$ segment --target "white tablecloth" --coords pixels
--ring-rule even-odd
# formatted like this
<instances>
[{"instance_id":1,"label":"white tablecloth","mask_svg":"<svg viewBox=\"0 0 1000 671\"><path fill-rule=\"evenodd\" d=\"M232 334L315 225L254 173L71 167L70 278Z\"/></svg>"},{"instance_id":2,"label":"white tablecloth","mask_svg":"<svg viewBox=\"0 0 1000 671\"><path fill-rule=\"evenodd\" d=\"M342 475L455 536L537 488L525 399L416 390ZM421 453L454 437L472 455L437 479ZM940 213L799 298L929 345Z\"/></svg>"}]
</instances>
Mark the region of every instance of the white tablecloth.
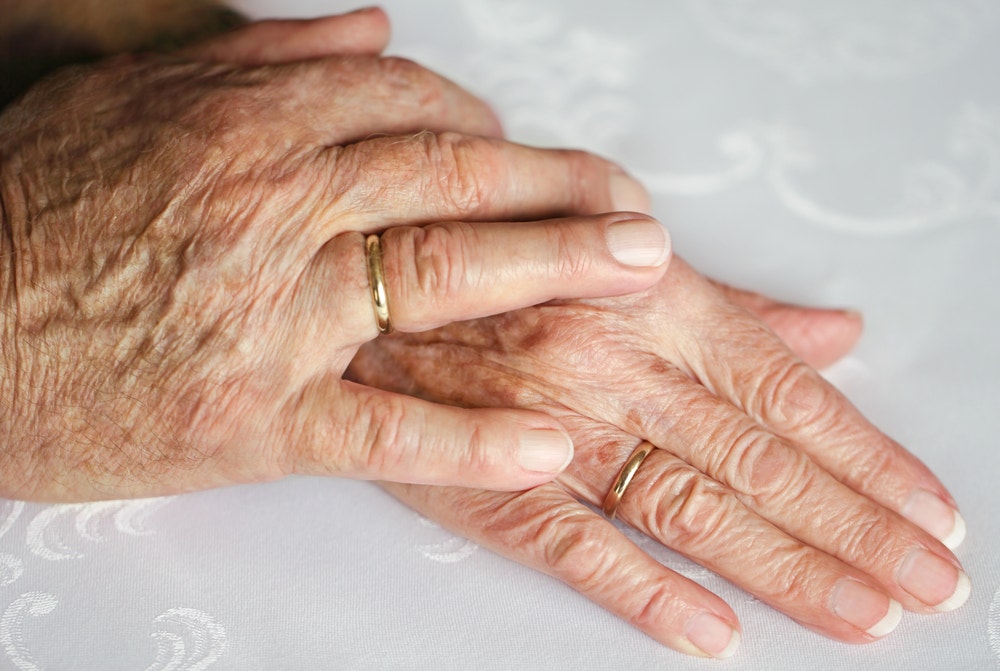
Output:
<instances>
[{"instance_id":1,"label":"white tablecloth","mask_svg":"<svg viewBox=\"0 0 1000 671\"><path fill-rule=\"evenodd\" d=\"M868 327L857 351L828 374L870 417L926 461L955 493L968 523L968 538L958 552L975 587L961 610L936 617L906 614L898 630L878 643L854 648L811 633L712 574L628 532L656 557L728 599L744 624L743 646L727 663L692 659L661 647L562 585L457 538L416 515L370 484L303 478L156 500L57 507L0 501L0 669L569 669L906 669L1000 669L1000 449L998 326L1000 311L1000 4L995 0L695 0L634 1L394 0L385 3L396 25L391 51L412 57L468 86L494 103L514 140L586 148L616 158L645 180L654 195L656 214L670 225L678 252L715 277L794 300L856 307L865 313ZM255 16L319 14L348 8L344 2L246 0L238 5Z\"/></svg>"}]
</instances>

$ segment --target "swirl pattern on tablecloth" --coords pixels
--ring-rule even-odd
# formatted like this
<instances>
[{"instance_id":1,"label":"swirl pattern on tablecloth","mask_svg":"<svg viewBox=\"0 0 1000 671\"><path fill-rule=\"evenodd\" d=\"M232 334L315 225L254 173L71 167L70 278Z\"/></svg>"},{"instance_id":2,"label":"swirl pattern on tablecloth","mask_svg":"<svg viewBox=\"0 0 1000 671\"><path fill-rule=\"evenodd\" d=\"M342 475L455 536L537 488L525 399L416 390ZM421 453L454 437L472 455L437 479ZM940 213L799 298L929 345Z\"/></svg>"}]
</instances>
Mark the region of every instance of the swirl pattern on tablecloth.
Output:
<instances>
[{"instance_id":1,"label":"swirl pattern on tablecloth","mask_svg":"<svg viewBox=\"0 0 1000 671\"><path fill-rule=\"evenodd\" d=\"M158 626L151 635L157 646L156 660L145 671L203 671L213 665L225 652L228 646L228 639L226 629L206 612L191 608L173 608L154 618L154 624Z\"/></svg>"},{"instance_id":2,"label":"swirl pattern on tablecloth","mask_svg":"<svg viewBox=\"0 0 1000 671\"><path fill-rule=\"evenodd\" d=\"M150 533L145 524L147 517L166 503L171 498L154 498L129 501L114 501L80 504L46 506L29 522L26 533L26 543L31 553L51 561L82 558L85 553L73 544L78 541L101 542L107 538L107 531L109 527L124 535L139 536Z\"/></svg>"},{"instance_id":3,"label":"swirl pattern on tablecloth","mask_svg":"<svg viewBox=\"0 0 1000 671\"><path fill-rule=\"evenodd\" d=\"M746 124L721 135L716 146L729 165L716 172L690 175L644 170L635 171L652 192L673 196L703 196L716 194L756 178L762 178L779 202L801 221L842 233L883 236L907 234L968 222L1000 222L1000 109L968 103L959 110L945 133L944 150L948 159L925 160L900 166L896 202L887 202L879 213L848 212L822 201L802 186L798 177L817 170L823 162L805 133L788 125Z\"/></svg>"},{"instance_id":4,"label":"swirl pattern on tablecloth","mask_svg":"<svg viewBox=\"0 0 1000 671\"><path fill-rule=\"evenodd\" d=\"M170 501L172 497L164 498L45 506L40 508L26 525L24 548L37 558L48 561L78 560L86 557L79 547L82 541L97 543L107 540L111 529L125 536L144 536L153 532L146 525L148 516ZM225 628L205 611L182 607L169 609L153 620L155 628L151 635L156 645L155 660L146 671L205 671L226 652L228 640ZM31 591L22 594L9 603L0 617L0 646L14 667L23 671L42 671L47 667L34 655L24 632L26 620L50 614L58 605L58 597L47 592ZM0 587L9 586L21 578L25 571L24 561L12 553L0 553ZM2 500L0 504L0 538L10 533L26 508L25 503Z\"/></svg>"},{"instance_id":5,"label":"swirl pattern on tablecloth","mask_svg":"<svg viewBox=\"0 0 1000 671\"><path fill-rule=\"evenodd\" d=\"M719 44L764 64L799 84L814 84L836 78L851 76L882 78L911 76L943 67L955 61L985 36L997 20L998 5L988 0L956 0L945 3L932 0L881 0L863 3L812 3L805 12L802 4L793 0L688 0L688 6L709 35Z\"/></svg>"},{"instance_id":6,"label":"swirl pattern on tablecloth","mask_svg":"<svg viewBox=\"0 0 1000 671\"><path fill-rule=\"evenodd\" d=\"M417 544L416 550L427 559L434 562L445 564L451 564L467 559L477 552L480 546L472 541L451 533L445 530L437 524L425 517L419 515L418 522L423 527L435 530L435 533L441 536L441 540L433 542Z\"/></svg>"},{"instance_id":7,"label":"swirl pattern on tablecloth","mask_svg":"<svg viewBox=\"0 0 1000 671\"><path fill-rule=\"evenodd\" d=\"M14 666L22 671L40 671L44 668L34 657L25 641L23 629L25 620L28 616L39 617L52 612L58 603L54 595L43 592L30 592L23 594L8 605L0 619L0 644Z\"/></svg>"}]
</instances>

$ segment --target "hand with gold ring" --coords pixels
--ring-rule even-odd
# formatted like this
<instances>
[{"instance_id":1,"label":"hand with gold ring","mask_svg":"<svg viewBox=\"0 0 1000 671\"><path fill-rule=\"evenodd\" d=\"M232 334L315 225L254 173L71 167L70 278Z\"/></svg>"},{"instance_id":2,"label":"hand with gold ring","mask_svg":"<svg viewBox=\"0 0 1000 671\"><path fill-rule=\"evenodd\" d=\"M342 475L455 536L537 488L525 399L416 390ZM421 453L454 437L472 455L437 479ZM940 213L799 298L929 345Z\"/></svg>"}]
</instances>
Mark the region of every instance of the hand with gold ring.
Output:
<instances>
[{"instance_id":1,"label":"hand with gold ring","mask_svg":"<svg viewBox=\"0 0 1000 671\"><path fill-rule=\"evenodd\" d=\"M664 227L644 214L624 213L549 219L567 212L646 209L642 188L615 165L583 152L534 149L505 142L489 107L458 87L411 62L377 55L389 37L384 13L372 10L332 19L254 24L179 55L124 57L64 72L37 85L0 115L0 400L4 453L0 463L0 495L11 498L64 501L166 494L303 473L515 490L548 482L570 462L573 444L562 424L541 412L519 409L456 409L346 381L341 376L360 345L387 331L413 332L570 296L610 296L645 289L662 278L671 252Z\"/></svg>"},{"instance_id":2,"label":"hand with gold ring","mask_svg":"<svg viewBox=\"0 0 1000 671\"><path fill-rule=\"evenodd\" d=\"M455 488L386 484L393 494L434 520L491 549L558 578L664 644L690 654L725 658L735 652L742 634L735 612L716 595L658 563L580 500L587 502L717 573L811 629L845 642L864 643L885 636L899 623L902 609L927 614L957 609L969 595L970 581L950 548L961 542L965 526L948 491L915 457L878 430L814 370L846 353L861 331L858 317L846 312L795 308L709 282L676 257L665 277L651 290L620 298L562 301L420 334L381 340L363 347L347 374L354 379L389 389L418 390L425 398L466 407L500 405L538 409L559 418L572 434L578 450L572 464L556 481L516 495Z\"/></svg>"}]
</instances>

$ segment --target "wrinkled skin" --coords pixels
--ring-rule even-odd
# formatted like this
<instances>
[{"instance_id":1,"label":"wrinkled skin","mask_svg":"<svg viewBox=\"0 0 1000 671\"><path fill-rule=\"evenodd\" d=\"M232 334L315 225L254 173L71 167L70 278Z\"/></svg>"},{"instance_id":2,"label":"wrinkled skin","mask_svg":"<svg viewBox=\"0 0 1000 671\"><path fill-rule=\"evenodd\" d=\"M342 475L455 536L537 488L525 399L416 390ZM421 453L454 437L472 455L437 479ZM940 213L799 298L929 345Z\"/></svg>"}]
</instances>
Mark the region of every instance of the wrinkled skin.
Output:
<instances>
[{"instance_id":1,"label":"wrinkled skin","mask_svg":"<svg viewBox=\"0 0 1000 671\"><path fill-rule=\"evenodd\" d=\"M127 56L63 72L40 83L0 116L0 437L0 496L53 501L156 495L304 473L515 489L550 481L568 462L573 448L564 428L543 413L504 409L468 412L345 382L340 377L360 344L377 336L365 260L364 234L381 230L388 296L398 330L420 330L570 295L613 295L646 288L663 276L670 242L659 224L638 213L541 220L563 212L607 212L615 190L625 210L642 190L615 165L582 152L536 150L504 142L492 111L478 99L412 62L377 56L389 38L385 15L377 10L308 22L269 22L247 27L174 56ZM611 251L612 228L623 221L654 232L661 250L650 263L624 264Z\"/></svg>"},{"instance_id":2,"label":"wrinkled skin","mask_svg":"<svg viewBox=\"0 0 1000 671\"><path fill-rule=\"evenodd\" d=\"M946 513L954 503L943 487L919 461L869 423L757 317L768 321L809 361L820 366L839 356L857 335L860 323L850 314L798 310L710 283L676 257L666 277L651 291L614 299L563 301L420 334L385 337L364 347L347 373L359 381L466 407L507 405L549 412L569 427L577 446L576 458L557 482L515 496L461 489L388 485L390 491L432 518L507 556L556 576L669 646L694 654L728 654L729 637L692 634L693 616L705 610L738 630L737 618L720 599L652 561L576 498L599 506L628 454L644 438L659 447L644 461L623 497L617 516L659 541L720 574L809 627L843 641L864 642L888 633L891 597L910 610L926 613L958 606L946 601L959 587L960 563L939 540L902 516L903 511L944 538L955 522L913 513L930 491Z\"/></svg>"},{"instance_id":3,"label":"wrinkled skin","mask_svg":"<svg viewBox=\"0 0 1000 671\"><path fill-rule=\"evenodd\" d=\"M457 136L396 139L350 170L309 172L309 158L378 124L380 133L412 133L428 128L491 136L500 131L486 107L402 61L371 61L389 39L385 16L378 11L306 22L265 22L190 50L178 61L123 60L48 82L38 93L0 123L22 134L4 134L0 196L3 311L0 394L6 412L0 421L7 448L0 466L6 495L75 499L178 491L299 472L333 472L343 435L322 433L295 455L301 439L261 431L271 403L311 371L334 381L355 347L331 348L329 322L318 345L295 313L320 315L330 299L325 292L297 311L279 311L290 277L273 271L313 257L336 212L349 217L357 231L444 219L516 219L646 208L634 198L622 208L606 187L610 166L580 153L512 156L488 143L462 143L470 172L438 172L418 160L452 148ZM552 304L495 319L457 325L424 337L396 334L362 350L351 371L357 379L462 405L519 405L546 410L561 418L577 440L578 457L561 482L511 494L443 487L396 486L393 492L430 516L503 554L556 576L666 644L688 653L719 655L730 640L694 635L705 612L738 629L736 617L719 598L665 570L574 497L599 503L618 467L642 436L658 443L624 497L618 516L726 576L807 625L846 641L872 640L863 623L847 624L831 611L844 575L875 588L877 612L891 593L915 611L930 610L892 584L903 554L921 546L944 561L947 581L958 564L945 548L892 513L901 510L942 536L949 531L906 503L915 487L954 503L927 471L827 391L822 402L808 390L819 384L743 306L765 322L811 365L821 366L840 356L857 337L859 323L849 314L793 308L706 282L677 260L670 275L647 294L615 301ZM350 101L358 86L398 109L351 130ZM625 290L649 286L661 275L614 267L636 283ZM25 282L24 249L41 259L38 276ZM832 534L821 538L808 523L830 518ZM451 181L458 191L436 189L441 174L468 177ZM335 63L294 64L339 55L360 57ZM281 244L305 230L316 235L289 248ZM312 71L311 87L292 85ZM288 67L247 72L261 63ZM810 454L811 467L787 449ZM96 109L104 118L68 113ZM203 421L190 421L197 408L205 408ZM418 165L432 178L420 183Z\"/></svg>"}]
</instances>

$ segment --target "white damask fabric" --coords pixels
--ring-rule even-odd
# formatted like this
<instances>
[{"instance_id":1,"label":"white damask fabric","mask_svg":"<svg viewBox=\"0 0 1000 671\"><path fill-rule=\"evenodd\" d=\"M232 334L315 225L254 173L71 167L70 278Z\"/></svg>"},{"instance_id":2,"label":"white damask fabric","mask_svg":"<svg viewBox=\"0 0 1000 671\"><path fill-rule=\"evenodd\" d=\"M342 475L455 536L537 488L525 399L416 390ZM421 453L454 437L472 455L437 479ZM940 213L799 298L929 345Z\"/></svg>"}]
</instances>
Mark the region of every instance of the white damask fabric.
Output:
<instances>
[{"instance_id":1,"label":"white damask fabric","mask_svg":"<svg viewBox=\"0 0 1000 671\"><path fill-rule=\"evenodd\" d=\"M496 106L511 138L530 143L581 147L611 156L645 181L680 253L708 274L790 300L855 307L866 314L866 335L854 354L827 374L869 417L921 457L955 493L968 523L968 538L957 552L973 582L972 598L957 612L931 617L906 614L897 631L872 646L847 646L807 631L725 581L627 528L624 533L663 563L710 588L733 605L744 627L743 646L726 663L690 659L658 645L559 584L440 529L366 483L302 478L156 500L59 506L0 501L0 669L200 670L301 669L567 669L874 669L1000 669L1000 449L1000 360L997 337L1000 323L1000 3L995 0L688 0L599 2L595 0L390 0L384 3L394 21L393 51L420 61L479 93ZM255 16L308 16L354 8L341 1L244 0L237 5Z\"/></svg>"}]
</instances>

